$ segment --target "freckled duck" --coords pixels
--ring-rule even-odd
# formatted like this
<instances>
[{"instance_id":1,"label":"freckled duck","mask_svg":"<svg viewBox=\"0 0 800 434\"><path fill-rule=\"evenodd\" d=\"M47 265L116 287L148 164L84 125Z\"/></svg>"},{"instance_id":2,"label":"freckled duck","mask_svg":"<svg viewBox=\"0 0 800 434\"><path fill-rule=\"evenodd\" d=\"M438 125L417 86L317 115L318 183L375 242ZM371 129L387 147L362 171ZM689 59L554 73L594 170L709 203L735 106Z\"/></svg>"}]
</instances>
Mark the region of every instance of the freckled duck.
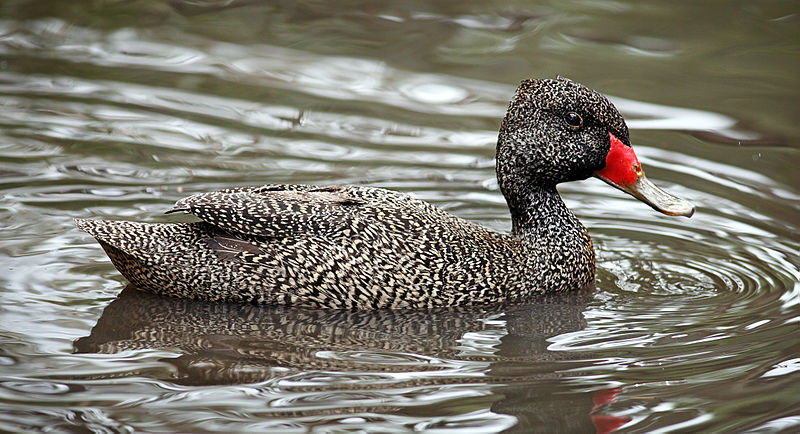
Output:
<instances>
[{"instance_id":1,"label":"freckled duck","mask_svg":"<svg viewBox=\"0 0 800 434\"><path fill-rule=\"evenodd\" d=\"M351 186L269 185L198 194L180 200L168 213L190 213L201 220L193 223L162 224L76 219L77 226L96 238L119 271L138 288L158 294L211 301L301 305L319 308L423 308L511 301L584 287L595 279L595 256L589 233L563 202L556 189L556 184L595 176L641 200L666 215L692 216L694 206L661 190L647 180L630 143L627 126L618 111L603 95L562 77L522 81L510 103L498 135L496 169L500 188L511 212L512 233L500 234L449 214L429 204L400 193L378 188Z\"/></svg>"}]
</instances>

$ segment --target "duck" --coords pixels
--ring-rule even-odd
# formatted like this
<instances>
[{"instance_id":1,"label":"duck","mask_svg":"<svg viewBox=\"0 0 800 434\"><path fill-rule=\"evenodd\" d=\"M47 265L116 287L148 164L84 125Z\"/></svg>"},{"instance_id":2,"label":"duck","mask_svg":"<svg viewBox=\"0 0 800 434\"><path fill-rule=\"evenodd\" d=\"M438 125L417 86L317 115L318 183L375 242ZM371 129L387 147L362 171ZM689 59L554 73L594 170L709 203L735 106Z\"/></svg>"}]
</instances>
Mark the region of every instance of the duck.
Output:
<instances>
[{"instance_id":1,"label":"duck","mask_svg":"<svg viewBox=\"0 0 800 434\"><path fill-rule=\"evenodd\" d=\"M525 79L517 88L501 123L496 148L496 176L511 215L511 230L507 234L494 231L446 212L411 195L376 187L345 185L324 186L281 184L233 188L191 195L176 202L166 213L191 214L197 222L157 223L88 219L75 219L77 227L95 237L117 269L135 288L160 295L213 302L295 306L340 309L421 309L514 302L591 287L596 274L595 251L588 230L568 208L556 189L557 184L596 177L666 215L691 217L695 206L662 190L647 179L630 142L629 131L621 114L604 95L572 80L560 76L555 79Z\"/></svg>"}]
</instances>

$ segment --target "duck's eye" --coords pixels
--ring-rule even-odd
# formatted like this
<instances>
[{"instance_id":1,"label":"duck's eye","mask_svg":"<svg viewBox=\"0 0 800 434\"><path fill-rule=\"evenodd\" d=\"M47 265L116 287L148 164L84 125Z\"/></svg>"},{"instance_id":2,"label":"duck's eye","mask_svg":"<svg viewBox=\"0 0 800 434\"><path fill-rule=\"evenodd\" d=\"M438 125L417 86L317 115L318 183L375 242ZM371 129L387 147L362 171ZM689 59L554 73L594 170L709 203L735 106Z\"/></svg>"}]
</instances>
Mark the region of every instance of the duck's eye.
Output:
<instances>
[{"instance_id":1,"label":"duck's eye","mask_svg":"<svg viewBox=\"0 0 800 434\"><path fill-rule=\"evenodd\" d=\"M574 112L569 112L564 115L565 122L570 126L574 128L578 128L583 125L583 121L582 117L578 114Z\"/></svg>"}]
</instances>

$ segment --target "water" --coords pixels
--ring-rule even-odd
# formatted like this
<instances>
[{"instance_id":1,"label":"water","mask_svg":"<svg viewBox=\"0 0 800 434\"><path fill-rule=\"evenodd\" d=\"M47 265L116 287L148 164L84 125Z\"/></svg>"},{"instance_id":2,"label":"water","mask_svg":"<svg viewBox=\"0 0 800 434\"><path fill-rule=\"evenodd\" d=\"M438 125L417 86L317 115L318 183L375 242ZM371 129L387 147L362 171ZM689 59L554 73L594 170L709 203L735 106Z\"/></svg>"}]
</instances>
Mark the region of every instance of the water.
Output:
<instances>
[{"instance_id":1,"label":"water","mask_svg":"<svg viewBox=\"0 0 800 434\"><path fill-rule=\"evenodd\" d=\"M796 431L800 429L800 132L797 127L800 67L798 16L791 2L659 3L624 2L468 3L395 2L391 5L340 2L267 4L246 1L94 2L7 1L0 4L0 264L0 431L49 430L63 432L328 430L596 431ZM530 304L416 312L344 312L197 303L149 296L129 289L95 242L72 226L74 216L175 222L161 213L186 194L232 186L283 182L374 185L405 191L495 230L506 231L511 223L494 179L493 152L499 120L519 79L565 75L609 94L628 120L634 145L650 179L698 206L692 219L669 218L595 180L563 185L561 194L592 233L598 255L597 288Z\"/></svg>"}]
</instances>

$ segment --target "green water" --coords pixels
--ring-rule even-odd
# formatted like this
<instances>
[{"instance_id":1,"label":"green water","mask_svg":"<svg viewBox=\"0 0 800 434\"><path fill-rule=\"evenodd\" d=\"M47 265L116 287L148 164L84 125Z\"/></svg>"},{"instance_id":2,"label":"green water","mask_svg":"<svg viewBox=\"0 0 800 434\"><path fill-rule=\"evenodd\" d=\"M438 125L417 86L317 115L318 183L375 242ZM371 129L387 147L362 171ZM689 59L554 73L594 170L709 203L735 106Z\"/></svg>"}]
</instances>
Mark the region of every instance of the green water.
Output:
<instances>
[{"instance_id":1,"label":"green water","mask_svg":"<svg viewBox=\"0 0 800 434\"><path fill-rule=\"evenodd\" d=\"M0 431L110 432L153 431L361 431L566 432L723 431L788 432L800 430L800 154L800 16L795 2L516 2L366 2L152 1L4 1L0 3L0 330ZM343 312L196 303L150 296L129 289L95 242L72 225L73 217L176 221L161 213L186 194L240 185L299 183L373 185L411 193L457 215L499 231L509 230L510 218L495 181L493 156L497 127L518 81L561 74L609 95L628 121L634 145L650 179L698 207L691 220L666 217L595 179L561 186L566 202L589 228L599 257L596 288L527 305L416 312Z\"/></svg>"}]
</instances>

